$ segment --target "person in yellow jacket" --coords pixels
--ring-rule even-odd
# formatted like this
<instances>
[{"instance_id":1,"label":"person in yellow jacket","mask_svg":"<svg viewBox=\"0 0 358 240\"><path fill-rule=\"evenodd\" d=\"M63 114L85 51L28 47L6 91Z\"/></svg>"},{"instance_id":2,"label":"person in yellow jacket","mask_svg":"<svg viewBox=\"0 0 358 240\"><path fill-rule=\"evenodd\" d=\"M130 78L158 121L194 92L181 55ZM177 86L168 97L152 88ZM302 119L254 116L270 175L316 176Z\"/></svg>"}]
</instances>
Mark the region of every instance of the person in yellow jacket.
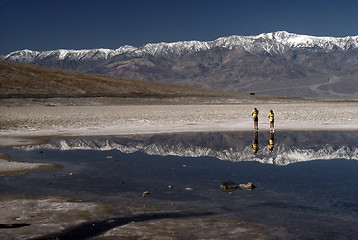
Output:
<instances>
[{"instance_id":1,"label":"person in yellow jacket","mask_svg":"<svg viewBox=\"0 0 358 240\"><path fill-rule=\"evenodd\" d=\"M273 110L269 110L271 111L269 112L268 117L270 125L270 132L274 132L274 115Z\"/></svg>"},{"instance_id":2,"label":"person in yellow jacket","mask_svg":"<svg viewBox=\"0 0 358 240\"><path fill-rule=\"evenodd\" d=\"M252 110L252 114L254 125L254 129L257 130L258 130L258 118L259 110L258 112L257 108L254 108L253 112Z\"/></svg>"}]
</instances>

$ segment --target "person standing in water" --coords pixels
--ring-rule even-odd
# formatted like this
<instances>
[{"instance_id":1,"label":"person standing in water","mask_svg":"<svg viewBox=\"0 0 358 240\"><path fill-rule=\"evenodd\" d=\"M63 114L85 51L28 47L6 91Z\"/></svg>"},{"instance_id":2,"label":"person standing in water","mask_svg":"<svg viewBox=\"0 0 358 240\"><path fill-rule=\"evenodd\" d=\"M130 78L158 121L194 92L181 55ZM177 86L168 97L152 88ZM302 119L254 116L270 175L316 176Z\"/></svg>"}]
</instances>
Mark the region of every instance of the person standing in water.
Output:
<instances>
[{"instance_id":1,"label":"person standing in water","mask_svg":"<svg viewBox=\"0 0 358 240\"><path fill-rule=\"evenodd\" d=\"M270 125L270 132L274 132L274 115L273 110L269 110L271 111L269 112L268 117Z\"/></svg>"},{"instance_id":2,"label":"person standing in water","mask_svg":"<svg viewBox=\"0 0 358 240\"><path fill-rule=\"evenodd\" d=\"M253 109L252 114L254 125L254 130L258 130L258 116L259 112L256 107L255 109L254 107L254 111Z\"/></svg>"}]
</instances>

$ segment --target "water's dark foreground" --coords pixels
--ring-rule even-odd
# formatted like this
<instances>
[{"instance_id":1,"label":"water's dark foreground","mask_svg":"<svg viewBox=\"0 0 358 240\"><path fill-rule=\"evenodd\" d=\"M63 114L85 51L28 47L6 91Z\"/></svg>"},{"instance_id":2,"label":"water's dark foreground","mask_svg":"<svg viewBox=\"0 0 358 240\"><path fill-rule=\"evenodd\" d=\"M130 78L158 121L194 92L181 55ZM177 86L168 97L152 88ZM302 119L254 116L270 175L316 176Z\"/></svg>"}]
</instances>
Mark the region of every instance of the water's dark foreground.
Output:
<instances>
[{"instance_id":1,"label":"water's dark foreground","mask_svg":"<svg viewBox=\"0 0 358 240\"><path fill-rule=\"evenodd\" d=\"M29 172L26 176L14 177L5 177L0 180L0 194L9 193L31 196L44 195L55 195L76 196L85 201L98 201L113 204L113 214L118 217L96 223L96 229L92 223L56 235L68 239L94 236L132 221L143 222L155 219L177 219L191 217L217 216L226 219L234 219L264 226L272 236L287 239L358 239L358 155L357 132L279 132L274 135L264 132L257 135L251 132L181 134L126 137L107 137L72 139L55 139L44 145L20 148L5 149L1 151L9 153L12 159L24 161L47 162L65 165L66 169ZM252 182L258 187L253 191L238 189L230 194L221 191L220 184L226 180L231 180L238 184ZM123 217L123 207L138 209L140 214ZM164 211L144 214L146 208ZM217 238L211 231L207 238ZM141 197L144 191L150 192L146 197ZM254 143L259 147L254 154ZM196 231L200 231L199 223Z\"/></svg>"}]
</instances>

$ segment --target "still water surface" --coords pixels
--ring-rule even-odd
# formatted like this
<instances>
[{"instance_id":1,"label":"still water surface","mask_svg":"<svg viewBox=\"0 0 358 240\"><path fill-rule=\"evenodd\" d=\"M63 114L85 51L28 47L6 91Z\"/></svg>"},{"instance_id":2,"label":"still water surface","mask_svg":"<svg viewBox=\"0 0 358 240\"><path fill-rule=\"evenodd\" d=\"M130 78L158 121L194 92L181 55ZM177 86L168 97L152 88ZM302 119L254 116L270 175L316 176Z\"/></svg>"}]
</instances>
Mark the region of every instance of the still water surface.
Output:
<instances>
[{"instance_id":1,"label":"still water surface","mask_svg":"<svg viewBox=\"0 0 358 240\"><path fill-rule=\"evenodd\" d=\"M287 239L358 239L358 132L337 132L279 132L272 134L265 132L234 132L150 135L119 137L99 137L54 139L43 145L3 149L13 160L54 163L65 165L65 169L38 171L33 171L24 176L14 177L3 177L0 181L0 194L9 193L31 196L44 195L63 195L71 197L75 196L85 201L98 201L113 204L113 213L120 215L123 206L133 205L150 206L166 211L207 212L230 219L236 219L266 226L271 229L280 229L285 232ZM239 189L229 194L221 191L220 184L226 180L230 180L238 184L253 182L257 187L252 191ZM150 191L148 197L142 197L143 191Z\"/></svg>"}]
</instances>

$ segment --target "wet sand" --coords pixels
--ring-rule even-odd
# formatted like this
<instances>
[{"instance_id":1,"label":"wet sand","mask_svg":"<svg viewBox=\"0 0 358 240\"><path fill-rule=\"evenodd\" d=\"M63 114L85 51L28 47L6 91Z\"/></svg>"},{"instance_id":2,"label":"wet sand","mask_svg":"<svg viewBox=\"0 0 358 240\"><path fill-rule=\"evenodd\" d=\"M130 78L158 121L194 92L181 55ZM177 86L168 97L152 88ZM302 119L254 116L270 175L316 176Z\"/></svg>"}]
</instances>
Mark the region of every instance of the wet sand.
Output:
<instances>
[{"instance_id":1,"label":"wet sand","mask_svg":"<svg viewBox=\"0 0 358 240\"><path fill-rule=\"evenodd\" d=\"M26 197L15 195L0 195L0 212L1 216L0 229L0 239L33 239L47 235L54 232L58 232L67 228L90 221L107 218L109 206L101 203L79 202L74 199L57 196Z\"/></svg>"}]
</instances>

